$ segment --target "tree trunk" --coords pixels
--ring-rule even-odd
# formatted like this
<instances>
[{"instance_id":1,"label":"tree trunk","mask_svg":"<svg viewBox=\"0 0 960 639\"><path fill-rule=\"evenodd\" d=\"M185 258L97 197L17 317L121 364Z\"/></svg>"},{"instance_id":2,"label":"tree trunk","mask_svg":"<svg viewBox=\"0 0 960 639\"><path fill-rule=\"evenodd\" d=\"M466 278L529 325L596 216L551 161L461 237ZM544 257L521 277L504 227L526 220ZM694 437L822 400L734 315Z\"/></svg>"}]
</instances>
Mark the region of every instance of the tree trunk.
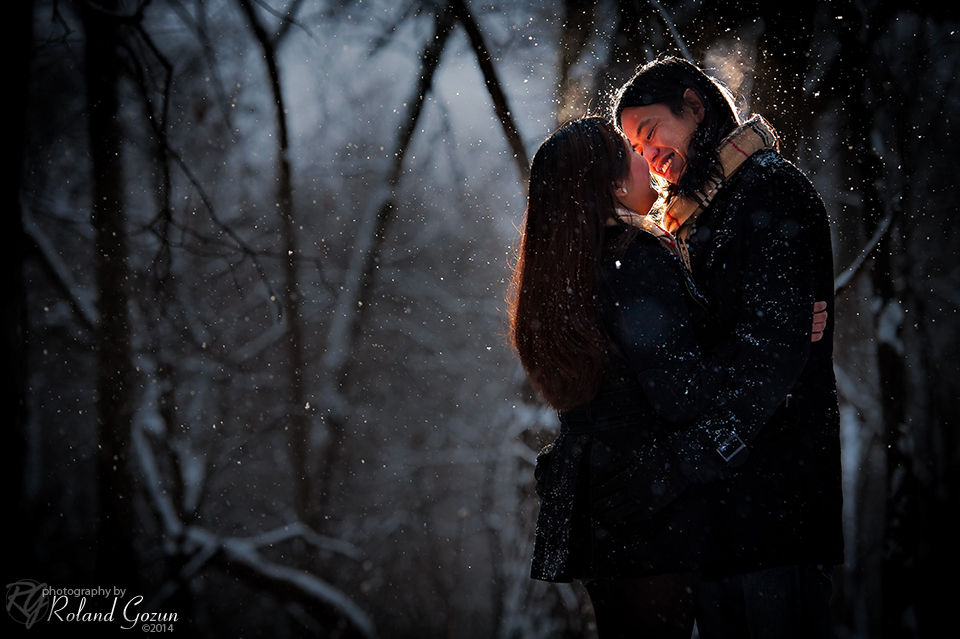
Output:
<instances>
[{"instance_id":1,"label":"tree trunk","mask_svg":"<svg viewBox=\"0 0 960 639\"><path fill-rule=\"evenodd\" d=\"M302 339L303 331L300 307L302 299L297 268L299 257L296 239L289 147L288 125L277 56L279 43L271 40L258 18L250 0L240 0L240 4L249 21L266 62L274 104L277 133L277 209L280 225L280 244L282 248L284 277L282 306L287 330L284 342L285 358L288 368L288 400L285 408L292 479L294 508L300 521L308 522L311 518L309 497L311 493L307 465L308 439L307 399L303 383L304 360Z\"/></svg>"},{"instance_id":2,"label":"tree trunk","mask_svg":"<svg viewBox=\"0 0 960 639\"><path fill-rule=\"evenodd\" d=\"M360 332L364 308L374 285L375 268L393 215L395 187L399 184L404 159L413 136L447 41L454 25L454 13L449 7L439 7L435 20L435 33L425 47L421 60L421 74L418 84L407 104L390 166L383 184L374 189L362 215L340 296L334 309L325 344L325 352L322 360L328 379L325 420L329 435L320 472L321 511L332 498L334 477L343 459L347 422L343 391L346 385L351 352Z\"/></svg>"},{"instance_id":3,"label":"tree trunk","mask_svg":"<svg viewBox=\"0 0 960 639\"><path fill-rule=\"evenodd\" d=\"M103 12L86 3L79 3L84 24L89 144L92 172L92 220L95 231L96 280L99 316L98 347L99 360L97 408L98 414L97 490L99 513L96 557L99 583L111 583L136 591L138 570L132 539L136 531L133 505L134 493L127 455L132 419L132 374L128 306L129 298L128 247L122 199L123 187L122 134L118 120L119 110L118 89L121 67L118 57L119 36L116 21L107 13L117 9L116 3L105 3Z\"/></svg>"},{"instance_id":4,"label":"tree trunk","mask_svg":"<svg viewBox=\"0 0 960 639\"><path fill-rule=\"evenodd\" d=\"M23 226L23 214L20 201L20 178L24 147L24 127L28 89L28 68L33 47L33 0L12 4L16 54L11 69L12 94L22 98L13 100L8 150L13 159L11 184L4 194L3 236L8 237L8 248L4 251L2 275L4 279L3 340L4 383L3 390L4 403L10 411L3 441L5 451L4 478L8 493L16 504L17 522L12 531L13 538L9 542L16 551L8 560L10 574L27 575L35 570L34 544L30 534L35 525L32 501L26 493L25 478L27 463L27 434L28 422L26 395L27 352L26 341L27 316L26 307L26 289L23 278L23 266L29 242Z\"/></svg>"}]
</instances>

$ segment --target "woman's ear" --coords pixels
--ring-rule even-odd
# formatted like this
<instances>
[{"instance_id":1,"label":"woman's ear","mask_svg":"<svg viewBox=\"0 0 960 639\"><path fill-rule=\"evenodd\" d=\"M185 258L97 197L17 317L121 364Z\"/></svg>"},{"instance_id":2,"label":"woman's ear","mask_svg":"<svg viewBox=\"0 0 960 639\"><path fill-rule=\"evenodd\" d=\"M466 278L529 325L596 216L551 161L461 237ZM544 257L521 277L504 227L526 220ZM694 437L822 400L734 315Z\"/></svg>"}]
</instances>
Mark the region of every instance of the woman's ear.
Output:
<instances>
[{"instance_id":1,"label":"woman's ear","mask_svg":"<svg viewBox=\"0 0 960 639\"><path fill-rule=\"evenodd\" d=\"M623 201L623 198L626 194L626 188L618 185L614 188L613 193L615 199L618 204L622 206L626 206Z\"/></svg>"},{"instance_id":2,"label":"woman's ear","mask_svg":"<svg viewBox=\"0 0 960 639\"><path fill-rule=\"evenodd\" d=\"M702 121L705 116L705 109L702 101L698 93L691 88L687 88L683 95L684 105L690 108L698 124Z\"/></svg>"}]
</instances>

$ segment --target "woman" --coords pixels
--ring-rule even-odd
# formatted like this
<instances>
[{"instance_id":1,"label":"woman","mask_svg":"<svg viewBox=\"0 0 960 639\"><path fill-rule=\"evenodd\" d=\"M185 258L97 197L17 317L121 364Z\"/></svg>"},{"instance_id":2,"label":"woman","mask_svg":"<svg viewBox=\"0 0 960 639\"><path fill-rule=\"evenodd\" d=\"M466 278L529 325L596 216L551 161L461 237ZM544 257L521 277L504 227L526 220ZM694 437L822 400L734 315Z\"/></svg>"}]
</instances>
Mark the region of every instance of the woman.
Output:
<instances>
[{"instance_id":1,"label":"woman","mask_svg":"<svg viewBox=\"0 0 960 639\"><path fill-rule=\"evenodd\" d=\"M657 442L697 416L705 399L721 384L724 371L702 361L691 326L705 308L675 251L671 236L638 213L646 213L657 199L646 162L606 119L591 117L567 123L542 144L533 160L524 230L513 282L511 335L526 373L545 401L560 411L561 429L557 440L539 455L536 473L541 504L537 526L532 577L552 581L582 580L591 596L601 637L691 637L700 563L706 552L709 506L701 485L688 485L658 451ZM637 480L637 465L646 465L651 481Z\"/></svg>"}]
</instances>

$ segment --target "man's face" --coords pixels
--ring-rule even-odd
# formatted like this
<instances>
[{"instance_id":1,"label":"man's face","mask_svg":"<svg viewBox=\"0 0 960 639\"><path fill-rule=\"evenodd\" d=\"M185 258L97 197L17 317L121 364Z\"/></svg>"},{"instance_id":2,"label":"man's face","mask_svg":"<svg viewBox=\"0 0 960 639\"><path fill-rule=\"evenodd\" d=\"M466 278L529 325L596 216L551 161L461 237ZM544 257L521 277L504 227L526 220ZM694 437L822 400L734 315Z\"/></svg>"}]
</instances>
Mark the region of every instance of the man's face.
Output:
<instances>
[{"instance_id":1,"label":"man's face","mask_svg":"<svg viewBox=\"0 0 960 639\"><path fill-rule=\"evenodd\" d=\"M678 117L666 104L658 103L646 106L628 107L623 110L620 121L622 129L634 148L644 156L653 172L662 177L672 184L676 184L685 169L692 136L703 116L702 106L685 104L682 112Z\"/></svg>"}]
</instances>

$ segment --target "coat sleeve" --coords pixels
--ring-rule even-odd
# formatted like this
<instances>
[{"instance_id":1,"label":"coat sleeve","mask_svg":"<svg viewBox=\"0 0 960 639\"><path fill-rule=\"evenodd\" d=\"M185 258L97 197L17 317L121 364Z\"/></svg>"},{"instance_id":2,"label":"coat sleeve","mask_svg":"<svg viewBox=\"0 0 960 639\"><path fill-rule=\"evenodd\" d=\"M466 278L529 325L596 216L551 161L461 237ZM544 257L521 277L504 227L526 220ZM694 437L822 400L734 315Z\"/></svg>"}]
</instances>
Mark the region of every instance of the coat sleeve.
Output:
<instances>
[{"instance_id":1,"label":"coat sleeve","mask_svg":"<svg viewBox=\"0 0 960 639\"><path fill-rule=\"evenodd\" d=\"M744 463L753 440L784 401L801 374L809 356L812 309L815 299L815 269L812 245L818 224L826 221L822 203L810 185L796 176L780 174L764 181L763 188L750 188L738 203L739 210L731 228L740 238L736 254L739 264L712 264L711 268L733 268L742 270L741 285L736 293L736 323L723 347L733 355L726 382L709 408L691 427L674 434L665 442L676 456L686 475L702 482L709 481L726 467Z\"/></svg>"}]
</instances>

